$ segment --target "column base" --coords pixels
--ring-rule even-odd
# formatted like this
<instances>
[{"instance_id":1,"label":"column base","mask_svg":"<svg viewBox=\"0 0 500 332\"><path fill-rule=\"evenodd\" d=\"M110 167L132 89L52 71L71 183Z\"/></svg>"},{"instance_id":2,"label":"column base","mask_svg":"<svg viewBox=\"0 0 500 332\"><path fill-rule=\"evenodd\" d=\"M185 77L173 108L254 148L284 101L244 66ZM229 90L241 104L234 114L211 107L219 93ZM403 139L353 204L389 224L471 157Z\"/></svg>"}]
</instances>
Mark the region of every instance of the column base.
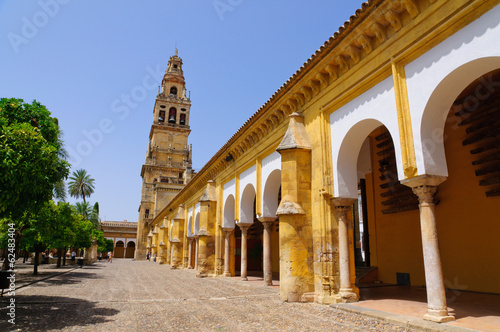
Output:
<instances>
[{"instance_id":1,"label":"column base","mask_svg":"<svg viewBox=\"0 0 500 332\"><path fill-rule=\"evenodd\" d=\"M243 277L242 276L241 281L248 281L248 278L247 277Z\"/></svg>"},{"instance_id":2,"label":"column base","mask_svg":"<svg viewBox=\"0 0 500 332\"><path fill-rule=\"evenodd\" d=\"M455 320L455 317L450 315L449 314L447 309L434 309L428 308L428 313L422 317L426 320L427 320L439 323L443 323L453 321Z\"/></svg>"},{"instance_id":3,"label":"column base","mask_svg":"<svg viewBox=\"0 0 500 332\"><path fill-rule=\"evenodd\" d=\"M347 303L358 302L359 298L357 294L353 292L354 291L350 288L348 289L340 289L339 293L341 300L342 303Z\"/></svg>"},{"instance_id":4,"label":"column base","mask_svg":"<svg viewBox=\"0 0 500 332\"><path fill-rule=\"evenodd\" d=\"M232 276L230 272L224 272L223 276L226 277L231 277Z\"/></svg>"},{"instance_id":5,"label":"column base","mask_svg":"<svg viewBox=\"0 0 500 332\"><path fill-rule=\"evenodd\" d=\"M188 269L194 269L194 267L192 266L188 266Z\"/></svg>"}]
</instances>

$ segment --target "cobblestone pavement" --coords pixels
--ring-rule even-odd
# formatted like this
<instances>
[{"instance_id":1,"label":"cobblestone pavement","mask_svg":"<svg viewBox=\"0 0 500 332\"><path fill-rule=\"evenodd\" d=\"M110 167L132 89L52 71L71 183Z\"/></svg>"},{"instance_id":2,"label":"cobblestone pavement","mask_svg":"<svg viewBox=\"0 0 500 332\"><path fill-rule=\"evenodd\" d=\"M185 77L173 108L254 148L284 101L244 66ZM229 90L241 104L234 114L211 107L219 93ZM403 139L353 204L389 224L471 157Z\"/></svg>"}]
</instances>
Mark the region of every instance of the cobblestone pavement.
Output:
<instances>
[{"instance_id":1,"label":"cobblestone pavement","mask_svg":"<svg viewBox=\"0 0 500 332\"><path fill-rule=\"evenodd\" d=\"M167 266L145 261L119 260L115 259L113 263L99 262L94 265L68 271L26 286L16 291L16 326L7 323L9 296L0 299L0 331L148 331L347 331L410 331L409 329L352 313L343 312L325 305L309 303L281 303L278 290L263 286L258 286L227 278L196 278L194 270L172 270Z\"/></svg>"}]
</instances>

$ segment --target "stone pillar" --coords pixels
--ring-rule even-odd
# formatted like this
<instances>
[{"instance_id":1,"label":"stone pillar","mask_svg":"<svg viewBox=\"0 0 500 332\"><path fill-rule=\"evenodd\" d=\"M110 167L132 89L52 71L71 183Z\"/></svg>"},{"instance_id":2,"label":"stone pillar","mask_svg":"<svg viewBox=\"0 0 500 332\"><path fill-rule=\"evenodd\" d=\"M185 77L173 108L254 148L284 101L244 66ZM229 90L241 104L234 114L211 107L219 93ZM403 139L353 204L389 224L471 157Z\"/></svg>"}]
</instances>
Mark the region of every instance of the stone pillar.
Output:
<instances>
[{"instance_id":1,"label":"stone pillar","mask_svg":"<svg viewBox=\"0 0 500 332\"><path fill-rule=\"evenodd\" d=\"M250 224L244 224L238 223L238 227L240 228L241 232L241 279L242 281L246 281L248 280L247 275L247 259L248 255L247 248L247 234L248 228L252 225Z\"/></svg>"},{"instance_id":2,"label":"stone pillar","mask_svg":"<svg viewBox=\"0 0 500 332\"><path fill-rule=\"evenodd\" d=\"M263 233L263 272L264 282L266 286L272 286L272 247L271 240L272 228L274 221L277 218L271 217L263 217L258 219L263 223L264 228Z\"/></svg>"},{"instance_id":3,"label":"stone pillar","mask_svg":"<svg viewBox=\"0 0 500 332\"><path fill-rule=\"evenodd\" d=\"M206 190L199 200L200 206L200 227L198 233L198 272L197 277L206 277L211 275L215 275L215 243L216 221L216 208L217 204L216 195L216 187L214 181L211 180L207 182Z\"/></svg>"},{"instance_id":4,"label":"stone pillar","mask_svg":"<svg viewBox=\"0 0 500 332\"><path fill-rule=\"evenodd\" d=\"M182 243L176 238L171 241L172 247L171 268L172 269L178 269L180 266L182 262Z\"/></svg>"},{"instance_id":5,"label":"stone pillar","mask_svg":"<svg viewBox=\"0 0 500 332\"><path fill-rule=\"evenodd\" d=\"M311 295L314 290L314 257L311 203L311 152L312 148L304 124L304 119L299 113L292 113L290 117L287 131L277 149L281 156L281 177L282 199L276 213L279 217L280 275L280 297L281 301L296 302L302 301L304 295Z\"/></svg>"},{"instance_id":6,"label":"stone pillar","mask_svg":"<svg viewBox=\"0 0 500 332\"><path fill-rule=\"evenodd\" d=\"M176 269L182 267L183 261L183 250L184 228L184 207L181 203L178 208L175 216L173 219L172 228L171 233L172 231L172 240L171 242L172 248L171 269Z\"/></svg>"},{"instance_id":7,"label":"stone pillar","mask_svg":"<svg viewBox=\"0 0 500 332\"><path fill-rule=\"evenodd\" d=\"M199 239L197 235L194 236L195 240L195 252L194 265L194 269L197 270L198 268L198 262L199 244Z\"/></svg>"},{"instance_id":8,"label":"stone pillar","mask_svg":"<svg viewBox=\"0 0 500 332\"><path fill-rule=\"evenodd\" d=\"M225 245L224 266L224 277L231 277L230 266L230 237L233 230L232 228L226 228L222 230L224 230L225 240Z\"/></svg>"},{"instance_id":9,"label":"stone pillar","mask_svg":"<svg viewBox=\"0 0 500 332\"><path fill-rule=\"evenodd\" d=\"M194 238L193 237L189 237L188 239L189 243L188 256L188 269L193 269L192 258L193 246L193 242Z\"/></svg>"},{"instance_id":10,"label":"stone pillar","mask_svg":"<svg viewBox=\"0 0 500 332\"><path fill-rule=\"evenodd\" d=\"M347 214L356 200L357 199L343 198L335 198L332 200L335 205L335 217L338 223L339 247L339 258L340 280L340 287L339 294L342 302L345 303L355 302L359 300L358 295L353 290L350 275L350 266L349 239L348 229L352 229L353 225L352 221L348 220Z\"/></svg>"},{"instance_id":11,"label":"stone pillar","mask_svg":"<svg viewBox=\"0 0 500 332\"><path fill-rule=\"evenodd\" d=\"M424 317L424 319L440 323L447 322L455 320L454 316L449 315L447 306L440 253L439 248L438 237L435 213L435 205L433 201L438 185L445 181L447 177L428 175L424 175L413 178L402 180L401 183L412 188L414 194L418 196L419 202L421 230L424 263L426 286L428 305L428 312Z\"/></svg>"}]
</instances>

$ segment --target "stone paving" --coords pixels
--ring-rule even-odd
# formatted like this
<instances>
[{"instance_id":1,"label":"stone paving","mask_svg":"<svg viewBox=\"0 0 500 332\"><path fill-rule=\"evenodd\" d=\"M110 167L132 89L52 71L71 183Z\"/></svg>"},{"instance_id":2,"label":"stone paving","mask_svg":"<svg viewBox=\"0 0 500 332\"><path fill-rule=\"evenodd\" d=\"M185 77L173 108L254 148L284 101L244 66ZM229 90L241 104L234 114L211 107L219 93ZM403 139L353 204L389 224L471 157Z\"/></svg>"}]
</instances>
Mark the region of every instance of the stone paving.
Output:
<instances>
[{"instance_id":1,"label":"stone paving","mask_svg":"<svg viewBox=\"0 0 500 332\"><path fill-rule=\"evenodd\" d=\"M247 283L230 278L196 278L194 270L170 270L169 266L161 265L146 261L119 260L115 259L113 263L99 262L91 266L67 270L40 281L26 285L16 291L16 326L7 323L7 307L9 296L0 299L0 331L176 331L384 331L411 331L410 329L353 313L344 312L325 305L310 303L281 303L277 289Z\"/></svg>"}]
</instances>

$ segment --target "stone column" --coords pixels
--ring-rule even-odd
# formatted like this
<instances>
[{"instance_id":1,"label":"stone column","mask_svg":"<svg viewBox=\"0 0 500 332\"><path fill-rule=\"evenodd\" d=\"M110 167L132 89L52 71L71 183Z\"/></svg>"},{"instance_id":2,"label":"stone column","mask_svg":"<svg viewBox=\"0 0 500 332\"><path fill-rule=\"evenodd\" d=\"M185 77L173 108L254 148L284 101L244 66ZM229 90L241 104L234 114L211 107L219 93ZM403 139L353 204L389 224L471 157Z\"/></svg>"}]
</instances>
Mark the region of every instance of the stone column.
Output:
<instances>
[{"instance_id":1,"label":"stone column","mask_svg":"<svg viewBox=\"0 0 500 332\"><path fill-rule=\"evenodd\" d=\"M199 239L197 235L194 236L195 240L195 252L194 265L194 269L197 270L198 268L198 261L199 243Z\"/></svg>"},{"instance_id":2,"label":"stone column","mask_svg":"<svg viewBox=\"0 0 500 332\"><path fill-rule=\"evenodd\" d=\"M288 128L281 142L276 150L281 154L281 180L282 198L276 213L279 219L280 279L280 300L290 302L308 301L314 291L314 256L312 222L311 190L312 186L311 177L312 163L311 159L312 149L304 123L304 117L297 113L291 113Z\"/></svg>"},{"instance_id":3,"label":"stone column","mask_svg":"<svg viewBox=\"0 0 500 332\"><path fill-rule=\"evenodd\" d=\"M352 229L353 227L352 221L348 220L347 214L356 200L357 199L345 198L334 198L332 200L335 205L335 217L338 223L339 245L339 258L340 280L340 287L339 294L342 302L345 303L355 302L359 299L357 294L353 290L350 275L350 262L348 229Z\"/></svg>"},{"instance_id":4,"label":"stone column","mask_svg":"<svg viewBox=\"0 0 500 332\"><path fill-rule=\"evenodd\" d=\"M189 243L188 256L188 269L193 269L192 259L193 243L193 237L189 237L188 239Z\"/></svg>"},{"instance_id":5,"label":"stone column","mask_svg":"<svg viewBox=\"0 0 500 332\"><path fill-rule=\"evenodd\" d=\"M224 277L231 277L230 266L230 237L233 230L232 228L224 228L223 231L224 231L225 239L225 244L224 265Z\"/></svg>"},{"instance_id":6,"label":"stone column","mask_svg":"<svg viewBox=\"0 0 500 332\"><path fill-rule=\"evenodd\" d=\"M424 319L440 323L447 322L455 320L454 316L449 315L447 306L440 254L435 213L435 205L433 201L438 185L445 181L447 177L428 175L423 175L410 179L402 180L401 183L412 188L414 194L418 196L419 202L421 230L424 264L428 306L428 312L424 317Z\"/></svg>"},{"instance_id":7,"label":"stone column","mask_svg":"<svg viewBox=\"0 0 500 332\"><path fill-rule=\"evenodd\" d=\"M276 218L272 217L271 218L267 217L259 218L259 219L263 224L264 228L263 233L263 272L264 282L266 286L272 286L272 250L271 239L272 229L273 223Z\"/></svg>"},{"instance_id":8,"label":"stone column","mask_svg":"<svg viewBox=\"0 0 500 332\"><path fill-rule=\"evenodd\" d=\"M247 249L247 231L251 224L238 224L239 229L240 227L241 233L241 279L242 281L246 281L248 280L247 275L247 254L248 256Z\"/></svg>"},{"instance_id":9,"label":"stone column","mask_svg":"<svg viewBox=\"0 0 500 332\"><path fill-rule=\"evenodd\" d=\"M207 277L215 274L215 262L216 264L215 253L216 242L215 244L217 202L216 197L216 186L214 180L209 180L207 183L206 189L199 201L200 205L200 209L198 237L198 270L197 277Z\"/></svg>"}]
</instances>

